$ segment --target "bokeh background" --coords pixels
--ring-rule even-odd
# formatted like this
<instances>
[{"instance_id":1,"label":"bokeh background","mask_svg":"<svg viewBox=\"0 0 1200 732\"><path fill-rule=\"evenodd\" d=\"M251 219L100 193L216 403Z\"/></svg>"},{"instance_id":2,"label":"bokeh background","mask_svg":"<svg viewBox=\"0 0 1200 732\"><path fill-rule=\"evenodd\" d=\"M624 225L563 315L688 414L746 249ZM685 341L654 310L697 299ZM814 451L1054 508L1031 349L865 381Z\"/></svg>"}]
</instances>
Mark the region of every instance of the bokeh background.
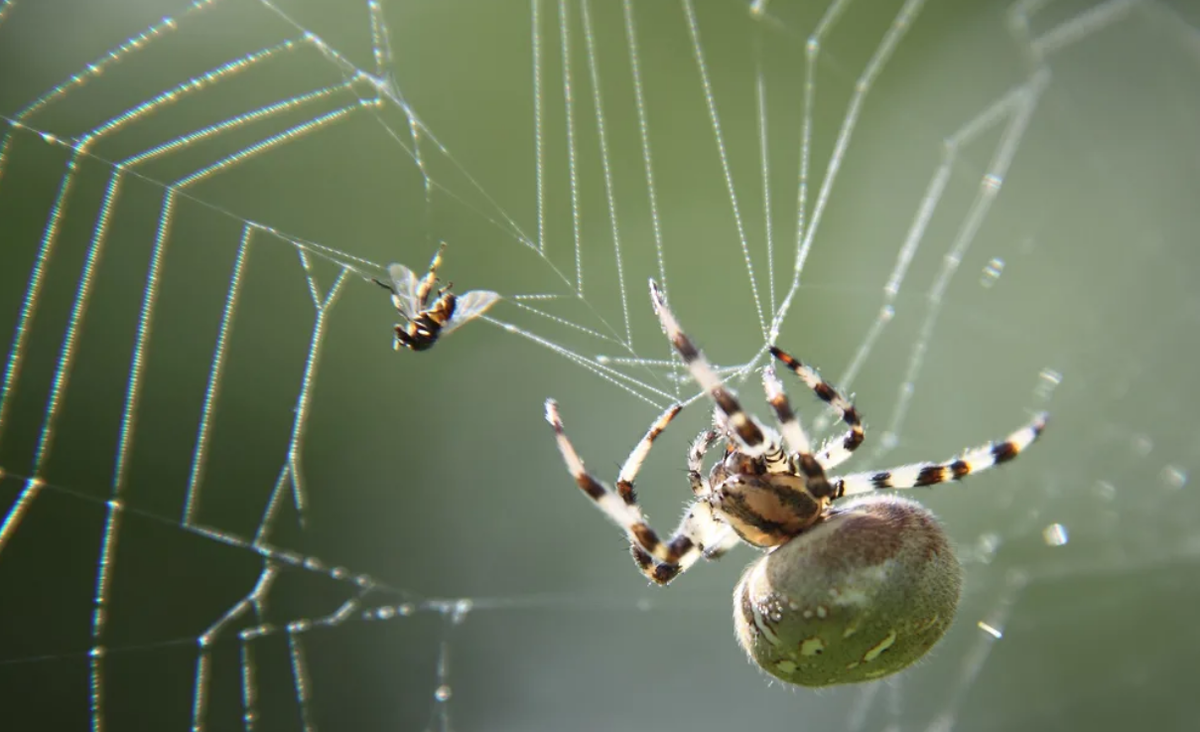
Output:
<instances>
[{"instance_id":1,"label":"bokeh background","mask_svg":"<svg viewBox=\"0 0 1200 732\"><path fill-rule=\"evenodd\" d=\"M1189 477L1200 454L1200 400L1191 377L1198 352L1200 17L1188 2L591 2L401 2L8 0L0 3L0 328L8 334L0 423L0 725L5 729L592 730L774 728L826 730L1194 730L1200 503ZM757 307L784 312L777 343L851 384L870 440L849 470L941 458L1011 431L1038 408L1054 414L1045 439L1007 469L918 494L943 520L968 572L955 626L922 665L883 682L814 692L777 684L746 662L731 636L730 594L751 549L697 567L666 589L651 588L629 562L623 538L572 486L541 415L544 398L557 397L570 435L590 467L607 481L660 408L694 390L676 380L644 286L665 271L673 309L718 365L751 363L765 341ZM368 279L394 260L420 270L442 240L449 244L441 275L463 289L497 289L506 300L426 353L392 352L388 298ZM683 451L710 416L698 401L662 436L638 483L654 524L672 526L687 496ZM797 257L798 197L808 229L799 289L782 309ZM733 379L753 411L765 415L755 370ZM796 384L791 394L811 426L826 417ZM642 133L650 143L653 185L647 185Z\"/></svg>"}]
</instances>

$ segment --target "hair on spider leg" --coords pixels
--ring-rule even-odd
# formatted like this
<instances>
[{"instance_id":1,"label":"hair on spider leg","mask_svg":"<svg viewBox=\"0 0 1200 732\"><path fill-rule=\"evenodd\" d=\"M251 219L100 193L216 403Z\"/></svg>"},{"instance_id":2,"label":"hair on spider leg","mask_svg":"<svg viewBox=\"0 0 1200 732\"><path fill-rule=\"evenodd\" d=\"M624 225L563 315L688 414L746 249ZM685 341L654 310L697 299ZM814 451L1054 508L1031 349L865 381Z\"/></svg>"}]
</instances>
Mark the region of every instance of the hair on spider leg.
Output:
<instances>
[{"instance_id":1,"label":"hair on spider leg","mask_svg":"<svg viewBox=\"0 0 1200 732\"><path fill-rule=\"evenodd\" d=\"M627 535L635 565L652 583L667 585L702 557L716 559L740 540L765 552L746 569L734 592L735 636L749 657L769 674L796 685L819 686L870 681L898 672L921 659L946 632L957 610L963 571L936 516L913 500L877 491L923 487L962 479L1015 459L1040 437L1048 420L1044 412L1003 439L968 450L951 459L841 476L827 474L850 457L866 439L862 419L853 403L805 363L772 345L770 353L817 397L838 412L848 432L814 452L774 368L764 369L763 387L779 430L767 429L746 412L678 322L654 280L650 281L651 302L664 332L694 380L716 405L714 426L692 441L685 458L693 502L670 538L662 538L647 524L633 489L634 480L653 443L680 410L675 405L659 416L622 464L615 492L589 473L569 439L554 400L546 401L546 413L565 465L579 487ZM723 443L724 450L706 472L702 463L710 448ZM859 495L843 504L838 499Z\"/></svg>"}]
</instances>

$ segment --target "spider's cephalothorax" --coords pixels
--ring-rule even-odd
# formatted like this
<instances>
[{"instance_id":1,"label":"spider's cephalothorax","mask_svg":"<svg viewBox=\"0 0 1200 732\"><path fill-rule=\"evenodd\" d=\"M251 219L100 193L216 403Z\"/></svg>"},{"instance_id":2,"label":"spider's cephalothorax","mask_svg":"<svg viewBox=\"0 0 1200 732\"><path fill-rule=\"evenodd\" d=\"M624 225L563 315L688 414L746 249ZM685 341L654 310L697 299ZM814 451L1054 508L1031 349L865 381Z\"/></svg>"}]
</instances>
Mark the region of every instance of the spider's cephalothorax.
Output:
<instances>
[{"instance_id":1,"label":"spider's cephalothorax","mask_svg":"<svg viewBox=\"0 0 1200 732\"><path fill-rule=\"evenodd\" d=\"M429 301L438 280L436 275L445 247L443 242L431 261L428 272L419 279L412 270L401 264L391 264L388 269L390 284L375 280L377 284L391 292L394 306L405 322L394 325L394 348L398 350L403 347L415 351L427 350L435 344L441 335L448 334L469 320L480 315L500 298L496 292L478 290L465 293L460 297L451 292L452 282L437 290L434 302L430 306Z\"/></svg>"},{"instance_id":2,"label":"spider's cephalothorax","mask_svg":"<svg viewBox=\"0 0 1200 732\"><path fill-rule=\"evenodd\" d=\"M766 394L779 426L778 432L763 426L745 412L677 322L654 281L650 281L651 300L664 331L697 382L716 405L714 427L697 437L687 456L689 482L695 499L674 534L665 541L649 526L635 497L634 480L653 443L682 407L669 407L652 425L621 467L614 492L589 474L567 437L555 401L546 402L546 417L554 429L561 454L577 485L628 535L635 564L653 583L667 584L702 556L714 560L741 540L768 552L747 569L735 593L735 621L739 641L753 660L768 672L788 682L814 686L870 680L898 671L920 659L948 628L958 602L962 571L936 518L913 501L871 494L877 490L913 488L957 480L1015 458L1043 432L1047 418L1044 412L1003 440L968 450L950 461L914 464L882 471L831 476L826 473L849 458L864 440L864 428L855 407L812 369L776 347L769 350L818 397L840 412L848 431L814 451L771 367L763 371ZM717 442L724 442L725 454L704 476L703 457ZM869 494L843 506L837 498Z\"/></svg>"},{"instance_id":3,"label":"spider's cephalothorax","mask_svg":"<svg viewBox=\"0 0 1200 732\"><path fill-rule=\"evenodd\" d=\"M707 500L718 517L728 523L739 538L754 546L765 548L784 543L818 521L829 503L829 485L818 472L808 475L802 473L795 456L789 456L773 442L769 451L760 456L753 456L733 446L737 444L726 437L727 451L725 456L714 464L708 476L711 491Z\"/></svg>"}]
</instances>

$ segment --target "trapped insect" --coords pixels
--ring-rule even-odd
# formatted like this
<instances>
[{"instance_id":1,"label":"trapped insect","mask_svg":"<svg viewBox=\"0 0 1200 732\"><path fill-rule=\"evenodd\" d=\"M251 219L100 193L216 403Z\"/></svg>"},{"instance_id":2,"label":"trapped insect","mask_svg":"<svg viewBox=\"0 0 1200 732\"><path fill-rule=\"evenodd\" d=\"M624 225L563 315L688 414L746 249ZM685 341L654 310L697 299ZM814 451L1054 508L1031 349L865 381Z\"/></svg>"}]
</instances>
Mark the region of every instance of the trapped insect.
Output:
<instances>
[{"instance_id":1,"label":"trapped insect","mask_svg":"<svg viewBox=\"0 0 1200 732\"><path fill-rule=\"evenodd\" d=\"M741 540L767 552L746 568L733 593L736 637L751 659L767 672L793 684L817 686L868 681L897 672L922 658L949 628L959 601L963 572L936 517L918 503L897 496L872 494L877 490L913 488L957 480L1013 459L1038 438L1047 423L1044 412L1003 440L968 450L946 462L913 464L881 471L835 475L826 473L850 458L865 438L857 408L814 370L776 347L771 354L825 402L838 410L849 431L813 450L772 367L763 370L765 392L779 426L776 432L745 412L674 318L655 282L650 283L652 304L665 332L698 383L715 403L714 427L701 433L687 453L688 480L695 499L673 535L664 541L648 524L635 497L634 480L654 441L682 408L676 404L658 417L621 467L614 491L589 474L565 433L555 400L546 400L546 418L554 429L559 450L578 486L628 535L635 564L651 581L664 586L701 558L717 559ZM704 476L701 463L707 451L721 442L725 453ZM863 494L868 495L842 504L836 500Z\"/></svg>"},{"instance_id":2,"label":"trapped insect","mask_svg":"<svg viewBox=\"0 0 1200 732\"><path fill-rule=\"evenodd\" d=\"M374 280L379 285L392 292L392 301L396 309L406 322L394 325L394 349L407 348L414 351L422 351L431 348L441 336L451 332L470 320L482 314L501 297L495 292L482 290L469 291L458 297L450 291L453 283L449 283L436 291L436 300L429 306L429 299L438 280L436 276L446 245L442 243L432 260L426 274L420 280L412 270L401 264L391 264L388 268L390 284Z\"/></svg>"}]
</instances>

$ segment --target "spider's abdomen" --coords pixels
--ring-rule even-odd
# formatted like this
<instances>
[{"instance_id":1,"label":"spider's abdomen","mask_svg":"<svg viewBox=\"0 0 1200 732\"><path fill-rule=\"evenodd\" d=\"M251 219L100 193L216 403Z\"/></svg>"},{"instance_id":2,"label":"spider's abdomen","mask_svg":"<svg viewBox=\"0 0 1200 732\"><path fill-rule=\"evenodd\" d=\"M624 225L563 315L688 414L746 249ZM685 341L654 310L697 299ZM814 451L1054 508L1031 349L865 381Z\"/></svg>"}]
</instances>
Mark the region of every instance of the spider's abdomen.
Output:
<instances>
[{"instance_id":1,"label":"spider's abdomen","mask_svg":"<svg viewBox=\"0 0 1200 732\"><path fill-rule=\"evenodd\" d=\"M784 681L809 687L869 681L895 673L922 658L947 630L957 609L963 573L936 518L918 503L893 496L874 496L842 506L809 530L748 566L734 593L734 618L738 642L761 668Z\"/></svg>"}]
</instances>

